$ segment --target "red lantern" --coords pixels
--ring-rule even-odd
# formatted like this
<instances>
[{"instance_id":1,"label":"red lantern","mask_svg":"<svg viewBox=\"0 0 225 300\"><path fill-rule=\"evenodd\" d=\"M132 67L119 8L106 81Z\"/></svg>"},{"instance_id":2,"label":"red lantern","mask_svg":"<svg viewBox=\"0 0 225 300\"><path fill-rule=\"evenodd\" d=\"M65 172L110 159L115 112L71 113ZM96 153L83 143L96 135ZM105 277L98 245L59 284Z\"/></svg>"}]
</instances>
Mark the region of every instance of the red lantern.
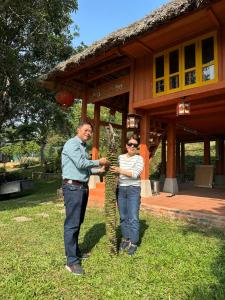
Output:
<instances>
[{"instance_id":1,"label":"red lantern","mask_svg":"<svg viewBox=\"0 0 225 300\"><path fill-rule=\"evenodd\" d=\"M65 91L61 91L57 93L55 97L57 102L62 106L71 106L73 104L74 98L73 94L69 93L71 92Z\"/></svg>"}]
</instances>

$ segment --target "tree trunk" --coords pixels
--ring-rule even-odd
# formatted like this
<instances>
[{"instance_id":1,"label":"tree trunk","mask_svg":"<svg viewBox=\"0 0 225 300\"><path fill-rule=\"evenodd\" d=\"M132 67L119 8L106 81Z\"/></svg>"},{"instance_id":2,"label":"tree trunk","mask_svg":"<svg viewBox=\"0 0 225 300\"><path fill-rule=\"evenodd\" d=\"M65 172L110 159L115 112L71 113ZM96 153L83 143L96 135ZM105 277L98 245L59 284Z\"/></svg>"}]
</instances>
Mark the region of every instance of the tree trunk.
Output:
<instances>
[{"instance_id":1,"label":"tree trunk","mask_svg":"<svg viewBox=\"0 0 225 300\"><path fill-rule=\"evenodd\" d=\"M42 169L44 167L45 161L45 157L44 152L46 144L46 143L42 141L40 145L41 146L40 151L41 165Z\"/></svg>"}]
</instances>

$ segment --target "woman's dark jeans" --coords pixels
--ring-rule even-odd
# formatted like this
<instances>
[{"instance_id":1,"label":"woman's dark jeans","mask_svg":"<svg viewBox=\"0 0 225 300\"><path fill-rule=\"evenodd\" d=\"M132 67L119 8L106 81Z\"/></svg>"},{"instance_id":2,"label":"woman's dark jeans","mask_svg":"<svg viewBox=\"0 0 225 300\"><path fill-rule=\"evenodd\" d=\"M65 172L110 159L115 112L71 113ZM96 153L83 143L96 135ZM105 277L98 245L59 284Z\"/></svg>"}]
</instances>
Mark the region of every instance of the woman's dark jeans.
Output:
<instances>
[{"instance_id":1,"label":"woman's dark jeans","mask_svg":"<svg viewBox=\"0 0 225 300\"><path fill-rule=\"evenodd\" d=\"M128 239L130 240L132 244L137 244L139 240L139 218L140 200L140 196L141 188L136 186L119 186L118 195L118 202L120 217L120 222L121 230L123 238Z\"/></svg>"},{"instance_id":2,"label":"woman's dark jeans","mask_svg":"<svg viewBox=\"0 0 225 300\"><path fill-rule=\"evenodd\" d=\"M73 185L69 184L63 184L64 203L66 212L66 215L64 225L64 237L65 251L67 258L67 264L75 264L80 262L80 259L76 256L79 252L78 239L79 235L80 227L84 220L85 213L88 199L88 187L86 186Z\"/></svg>"}]
</instances>

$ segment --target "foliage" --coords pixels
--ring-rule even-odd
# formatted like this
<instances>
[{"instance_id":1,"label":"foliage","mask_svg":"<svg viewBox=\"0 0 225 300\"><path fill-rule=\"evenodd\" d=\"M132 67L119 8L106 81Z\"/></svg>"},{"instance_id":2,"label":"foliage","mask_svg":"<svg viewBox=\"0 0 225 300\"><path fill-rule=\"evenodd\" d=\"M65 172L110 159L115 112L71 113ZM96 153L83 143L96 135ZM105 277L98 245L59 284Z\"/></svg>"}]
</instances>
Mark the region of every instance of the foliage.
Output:
<instances>
[{"instance_id":1,"label":"foliage","mask_svg":"<svg viewBox=\"0 0 225 300\"><path fill-rule=\"evenodd\" d=\"M40 147L39 146L36 142L32 141L22 141L15 143L6 145L1 147L0 150L4 155L18 159L20 162L20 164L23 164L25 168L26 167L30 164L29 157L33 155L38 153L40 151Z\"/></svg>"},{"instance_id":2,"label":"foliage","mask_svg":"<svg viewBox=\"0 0 225 300\"><path fill-rule=\"evenodd\" d=\"M56 104L53 94L39 87L37 83L41 75L46 73L58 63L66 59L73 54L81 51L87 47L83 43L74 50L72 46L72 40L78 33L78 26L71 27L72 22L71 13L77 10L77 0L59 0L47 1L43 0L33 1L15 1L9 0L4 2L0 8L0 115L0 124L2 129L0 135L3 141L11 141L15 142L16 139L29 140L35 140L40 146L41 162L43 166L45 160L44 153L49 130L53 130L62 132L67 136L70 132L66 115ZM74 33L70 33L72 29Z\"/></svg>"},{"instance_id":3,"label":"foliage","mask_svg":"<svg viewBox=\"0 0 225 300\"><path fill-rule=\"evenodd\" d=\"M130 257L125 253L121 253L115 257L109 257L103 211L99 209L88 209L85 221L81 228L80 241L82 250L91 251L91 257L82 263L86 273L83 277L75 277L65 270L64 265L63 227L64 213L63 203L55 201L56 189L59 185L59 181L37 181L34 194L20 198L0 202L0 261L0 299L64 299L101 300L149 299L153 300L166 299L194 299L198 300L225 299L225 289L224 285L225 273L225 255L224 232L197 225L189 225L180 221L171 221L165 218L157 218L151 215L140 212L140 227L141 243L134 257ZM25 222L18 222L13 219L20 216L30 218Z\"/></svg>"},{"instance_id":4,"label":"foliage","mask_svg":"<svg viewBox=\"0 0 225 300\"><path fill-rule=\"evenodd\" d=\"M71 43L72 38L78 33L75 27L75 34L71 34L70 27L72 20L70 14L77 9L77 0L59 0L47 1L43 0L33 1L17 1L7 0L0 10L0 83L1 88L0 95L0 124L20 118L24 114L24 110L23 106L29 104L35 106L37 97L42 93L38 88L34 89L36 81L40 74L46 72L60 61L69 57L73 51Z\"/></svg>"}]
</instances>

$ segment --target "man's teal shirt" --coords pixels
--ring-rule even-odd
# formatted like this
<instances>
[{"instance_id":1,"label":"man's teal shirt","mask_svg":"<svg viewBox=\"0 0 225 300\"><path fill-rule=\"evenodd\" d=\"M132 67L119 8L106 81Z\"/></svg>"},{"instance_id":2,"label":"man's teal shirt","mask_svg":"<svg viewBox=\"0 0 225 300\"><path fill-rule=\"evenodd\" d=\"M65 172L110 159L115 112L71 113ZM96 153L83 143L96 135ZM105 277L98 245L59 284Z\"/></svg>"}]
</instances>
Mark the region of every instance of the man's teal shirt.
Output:
<instances>
[{"instance_id":1,"label":"man's teal shirt","mask_svg":"<svg viewBox=\"0 0 225 300\"><path fill-rule=\"evenodd\" d=\"M89 160L88 157L88 153L86 148L86 144L82 142L82 140L77 136L68 140L65 144L63 148L62 155L62 178L65 179L70 179L79 181L84 182L88 182L90 174L94 174L98 171L94 169L91 170L91 168L100 166L99 165L99 160Z\"/></svg>"}]
</instances>

